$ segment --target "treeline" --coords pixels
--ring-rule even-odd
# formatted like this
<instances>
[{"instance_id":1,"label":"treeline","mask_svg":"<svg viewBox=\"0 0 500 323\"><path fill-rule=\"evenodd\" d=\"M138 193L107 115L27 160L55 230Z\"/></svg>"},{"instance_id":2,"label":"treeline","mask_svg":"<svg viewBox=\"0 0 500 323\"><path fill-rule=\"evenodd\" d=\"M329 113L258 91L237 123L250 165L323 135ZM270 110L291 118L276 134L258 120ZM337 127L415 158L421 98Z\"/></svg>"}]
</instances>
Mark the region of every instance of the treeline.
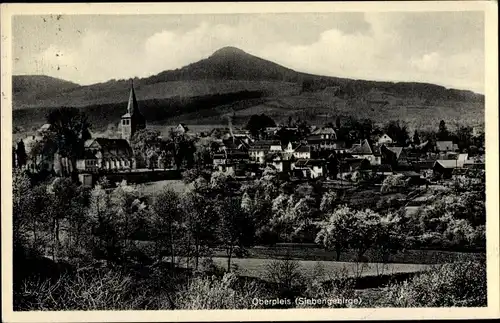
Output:
<instances>
[{"instance_id":1,"label":"treeline","mask_svg":"<svg viewBox=\"0 0 500 323\"><path fill-rule=\"evenodd\" d=\"M145 196L140 187L123 183L112 189L107 181L102 181L93 189L78 186L68 179L60 178L44 183L33 183L27 175L17 172L14 177L14 302L17 309L164 309L265 308L270 306L251 303L253 298L309 296L316 298L320 295L355 297L355 278L360 276L365 262L372 261L389 262L391 253L414 246L416 241L429 242L441 238L461 244L484 243L484 209L477 203L481 197L469 192L471 187L481 188L476 181L461 183L448 197L440 196L417 216L408 217L392 208L386 214L344 206L334 191L321 194L317 187L306 185L295 187L280 181L272 170L267 170L261 179L241 185L233 182L227 174L217 172L209 174L192 170L186 174L187 191L179 193L166 189L152 196ZM387 285L385 295L371 306L480 306L485 304L485 262L466 261L440 267L418 276L407 283ZM244 257L246 248L256 244L268 244L277 241L303 242L312 240L339 255L350 250L359 264L354 278L341 272L325 283L305 277L298 261L276 260L265 269L266 282L248 281L237 277L238 269L231 264L232 257ZM40 266L26 266L35 254L50 258L57 263L70 263L72 268L48 280L25 273L30 270L41 270ZM227 268L218 268L210 260L215 250L222 251L227 258ZM375 249L379 258L367 260L364 256L368 249ZM440 288L440 294L432 293L436 298L424 297L434 288ZM466 288L453 288L458 281L468 284ZM349 307L353 304L335 304L331 306ZM110 297L119 290L120 297Z\"/></svg>"},{"instance_id":2,"label":"treeline","mask_svg":"<svg viewBox=\"0 0 500 323\"><path fill-rule=\"evenodd\" d=\"M32 248L42 248L41 252L54 258L79 257L106 259L117 262L123 261L124 251L134 245L133 240L149 241L148 246L155 246L146 257L159 262L166 253L173 258L180 256L194 259L194 269L198 267L198 259L215 248L224 250L228 259L227 269L231 270L231 257L254 245L272 245L279 242L314 242L329 250L335 251L337 259L347 250L355 253L356 259L361 260L369 249L380 251L381 260L388 261L391 255L399 250L432 246L438 249L456 248L477 250L485 247L485 206L484 175L476 178L463 176L455 182L455 187L435 192L435 197L415 213L408 215L399 199L391 201L393 191L406 184L389 175L382 187L383 194L375 209L367 209L363 205L347 206L339 191L323 189L320 181L314 185L306 183L297 186L280 179L274 170L267 169L260 179L243 183L233 181L231 174L220 172L211 173L194 169L186 172L184 177L189 189L182 193L167 190L153 196L145 196L139 187L122 184L110 190L111 185L103 181L91 190L75 184L68 178L59 178L36 184L25 173L16 173L14 181L14 215L15 231L21 241L27 241Z\"/></svg>"},{"instance_id":3,"label":"treeline","mask_svg":"<svg viewBox=\"0 0 500 323\"><path fill-rule=\"evenodd\" d=\"M146 120L158 123L180 115L213 109L219 106L233 103L242 100L257 99L266 96L265 90L261 91L244 91L229 93L217 94L193 97L176 97L161 99L144 100L140 101L141 113L145 116ZM127 102L121 102L119 103L107 104L87 106L79 109L88 116L89 121L92 123L94 130L104 130L110 124L117 124L124 113ZM49 114L58 108L43 107L35 109L22 109L13 111L13 121L16 126L26 128L30 126L34 120L43 120Z\"/></svg>"}]
</instances>

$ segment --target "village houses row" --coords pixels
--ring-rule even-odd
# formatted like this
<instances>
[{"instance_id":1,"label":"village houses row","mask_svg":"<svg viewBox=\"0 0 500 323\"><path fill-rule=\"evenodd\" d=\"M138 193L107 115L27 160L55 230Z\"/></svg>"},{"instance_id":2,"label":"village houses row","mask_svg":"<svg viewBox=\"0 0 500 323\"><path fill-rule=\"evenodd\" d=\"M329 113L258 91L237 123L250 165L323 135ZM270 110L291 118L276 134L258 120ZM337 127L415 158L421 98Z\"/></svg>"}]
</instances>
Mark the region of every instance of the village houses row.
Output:
<instances>
[{"instance_id":1,"label":"village houses row","mask_svg":"<svg viewBox=\"0 0 500 323\"><path fill-rule=\"evenodd\" d=\"M429 142L404 147L396 146L392 138L386 134L373 141L364 139L348 148L337 136L336 128L328 127L311 127L310 135L297 142L282 143L278 140L255 140L248 131L231 129L220 139L216 140L219 148L212 152L212 165L204 165L216 170L231 171L242 176L254 170L268 166L275 168L279 172L288 173L301 177L313 178L328 177L344 177L355 172L373 172L385 175L401 172L410 177L427 177L430 173L450 177L457 169L484 168L484 160L469 157L467 153L459 153L457 145L450 141L437 141L432 149ZM81 174L102 171L126 172L138 168L130 142L133 135L138 131L146 128L146 121L139 109L133 85L131 86L126 114L122 115L120 124L121 138L117 139L107 138L93 138L85 142L85 153L77 160L76 167ZM67 159L55 157L45 162L48 169L66 169L71 171L71 164ZM34 142L41 139L50 128L50 124L41 127L36 135L25 142ZM171 167L171 163L166 160L168 156L160 155L153 168L164 168ZM265 129L268 138L273 138L282 127L269 127ZM180 124L175 130L182 133L188 132L184 124ZM288 127L288 131L295 132L298 128Z\"/></svg>"}]
</instances>

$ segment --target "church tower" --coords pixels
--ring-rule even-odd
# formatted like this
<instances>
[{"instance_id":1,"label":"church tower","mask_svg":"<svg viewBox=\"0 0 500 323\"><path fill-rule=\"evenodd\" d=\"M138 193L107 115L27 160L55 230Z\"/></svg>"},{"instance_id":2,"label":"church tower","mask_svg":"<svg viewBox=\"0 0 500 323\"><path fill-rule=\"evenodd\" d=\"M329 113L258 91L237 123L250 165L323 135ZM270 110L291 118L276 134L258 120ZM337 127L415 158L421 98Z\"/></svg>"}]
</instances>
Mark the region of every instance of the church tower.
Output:
<instances>
[{"instance_id":1,"label":"church tower","mask_svg":"<svg viewBox=\"0 0 500 323\"><path fill-rule=\"evenodd\" d=\"M140 112L138 107L138 103L136 97L134 87L132 81L129 97L127 111L128 112L121 117L121 132L122 139L130 140L135 133L139 130L146 128L146 122L144 116Z\"/></svg>"}]
</instances>

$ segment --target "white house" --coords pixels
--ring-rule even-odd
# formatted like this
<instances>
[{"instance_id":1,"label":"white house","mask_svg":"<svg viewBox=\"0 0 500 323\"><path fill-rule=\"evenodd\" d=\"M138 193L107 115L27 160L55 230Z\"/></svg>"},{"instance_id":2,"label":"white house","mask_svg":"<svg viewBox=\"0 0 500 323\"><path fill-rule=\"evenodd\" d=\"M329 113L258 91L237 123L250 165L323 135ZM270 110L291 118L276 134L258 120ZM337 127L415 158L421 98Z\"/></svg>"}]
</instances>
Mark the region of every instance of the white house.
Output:
<instances>
[{"instance_id":1,"label":"white house","mask_svg":"<svg viewBox=\"0 0 500 323\"><path fill-rule=\"evenodd\" d=\"M291 168L296 174L299 173L302 177L316 178L324 176L325 171L324 166L324 161L320 160L301 159L292 164Z\"/></svg>"},{"instance_id":2,"label":"white house","mask_svg":"<svg viewBox=\"0 0 500 323\"><path fill-rule=\"evenodd\" d=\"M385 145L390 144L394 143L393 142L393 139L386 134L384 133L378 140L378 144L380 145L387 144Z\"/></svg>"}]
</instances>

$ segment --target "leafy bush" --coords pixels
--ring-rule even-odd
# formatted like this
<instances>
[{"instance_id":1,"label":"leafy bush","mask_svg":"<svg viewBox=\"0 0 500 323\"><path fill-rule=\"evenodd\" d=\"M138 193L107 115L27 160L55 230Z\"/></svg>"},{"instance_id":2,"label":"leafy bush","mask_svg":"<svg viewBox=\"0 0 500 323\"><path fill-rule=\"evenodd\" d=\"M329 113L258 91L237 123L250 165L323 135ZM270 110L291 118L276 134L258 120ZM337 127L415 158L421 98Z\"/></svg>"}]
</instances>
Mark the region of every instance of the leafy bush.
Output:
<instances>
[{"instance_id":1,"label":"leafy bush","mask_svg":"<svg viewBox=\"0 0 500 323\"><path fill-rule=\"evenodd\" d=\"M402 174L397 174L395 175L390 175L385 178L382 184L381 191L381 193L385 193L398 192L404 189L408 186Z\"/></svg>"},{"instance_id":2,"label":"leafy bush","mask_svg":"<svg viewBox=\"0 0 500 323\"><path fill-rule=\"evenodd\" d=\"M62 310L130 310L140 308L139 304L144 300L137 294L131 277L111 270L102 271L98 270L91 273L78 272L75 276L64 275L54 282L47 280L25 280L21 285L20 289L14 292L14 310L49 310L53 311Z\"/></svg>"},{"instance_id":3,"label":"leafy bush","mask_svg":"<svg viewBox=\"0 0 500 323\"><path fill-rule=\"evenodd\" d=\"M385 306L408 307L475 307L487 305L486 263L484 261L476 261L460 262L433 267L428 271L417 276L410 280L399 284L391 285L385 290L387 296L380 305Z\"/></svg>"},{"instance_id":4,"label":"leafy bush","mask_svg":"<svg viewBox=\"0 0 500 323\"><path fill-rule=\"evenodd\" d=\"M244 283L239 287L238 277L232 273L227 273L221 279L215 276L205 277L197 277L183 290L177 294L176 304L179 309L199 310L204 309L247 309L256 308L256 305L252 304L253 298L265 298L262 286L254 282Z\"/></svg>"},{"instance_id":5,"label":"leafy bush","mask_svg":"<svg viewBox=\"0 0 500 323\"><path fill-rule=\"evenodd\" d=\"M355 299L355 279L349 276L348 270L344 268L335 272L327 277L330 279L326 282L322 283L318 278L322 277L321 273L322 269L316 265L312 277L315 277L308 281L307 288L303 295L312 299ZM351 307L353 304L345 303L338 303L332 302L328 304L319 304L313 307L321 307L340 308ZM310 305L299 306L297 307L311 307Z\"/></svg>"},{"instance_id":6,"label":"leafy bush","mask_svg":"<svg viewBox=\"0 0 500 323\"><path fill-rule=\"evenodd\" d=\"M305 280L299 262L291 259L286 259L282 260L274 260L267 265L265 275L268 281L275 285L276 297L283 298L292 298L300 294L305 288Z\"/></svg>"}]
</instances>

